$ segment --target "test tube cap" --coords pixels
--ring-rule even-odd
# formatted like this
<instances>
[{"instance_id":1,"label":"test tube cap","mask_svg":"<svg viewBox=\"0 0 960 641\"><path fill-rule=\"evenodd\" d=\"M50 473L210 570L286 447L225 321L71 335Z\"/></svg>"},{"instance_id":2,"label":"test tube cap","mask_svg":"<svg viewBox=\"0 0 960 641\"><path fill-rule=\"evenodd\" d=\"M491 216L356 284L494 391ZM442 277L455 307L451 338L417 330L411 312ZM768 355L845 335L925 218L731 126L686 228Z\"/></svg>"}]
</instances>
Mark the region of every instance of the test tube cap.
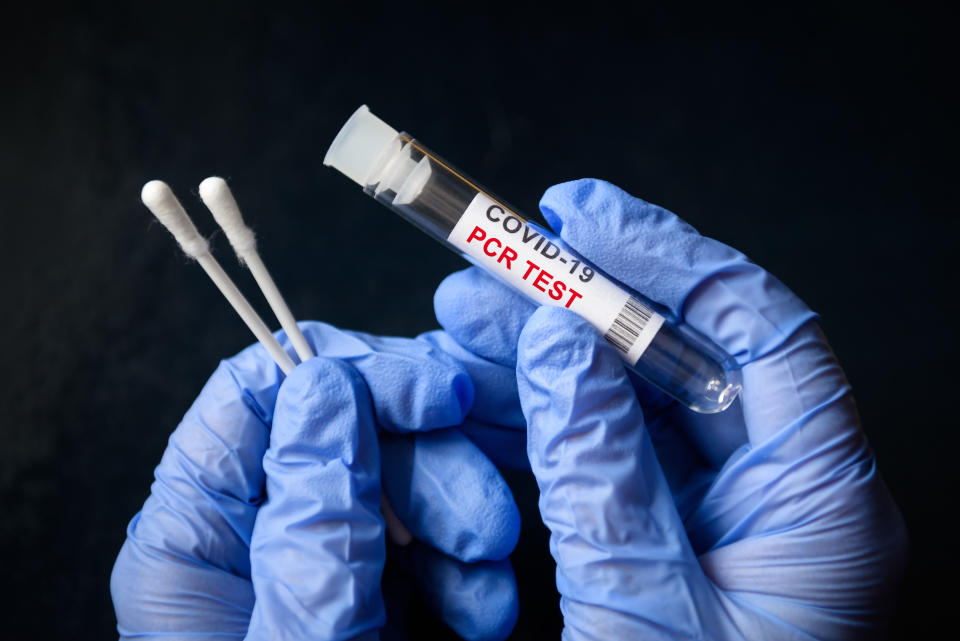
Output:
<instances>
[{"instance_id":1,"label":"test tube cap","mask_svg":"<svg viewBox=\"0 0 960 641\"><path fill-rule=\"evenodd\" d=\"M323 161L324 165L331 166L362 186L366 186L381 157L399 135L397 131L371 113L367 105L362 105L352 115L343 126L328 149Z\"/></svg>"}]
</instances>

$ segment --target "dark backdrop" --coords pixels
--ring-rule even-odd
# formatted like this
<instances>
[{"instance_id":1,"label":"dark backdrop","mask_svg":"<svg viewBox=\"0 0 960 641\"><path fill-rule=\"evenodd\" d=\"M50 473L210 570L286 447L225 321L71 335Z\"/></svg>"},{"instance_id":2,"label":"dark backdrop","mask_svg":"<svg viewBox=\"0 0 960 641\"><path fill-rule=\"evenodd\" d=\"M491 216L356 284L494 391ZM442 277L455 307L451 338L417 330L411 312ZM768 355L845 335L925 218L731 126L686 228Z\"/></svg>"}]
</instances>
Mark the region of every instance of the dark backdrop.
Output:
<instances>
[{"instance_id":1,"label":"dark backdrop","mask_svg":"<svg viewBox=\"0 0 960 641\"><path fill-rule=\"evenodd\" d=\"M955 296L956 205L948 190L955 184L956 110L945 98L956 79L952 38L945 17L878 5L743 12L633 8L558 13L553 9L388 5L253 10L230 3L179 6L153 2L149 8L8 9L0 22L3 72L0 108L0 203L3 283L0 478L0 547L4 638L111 638L115 633L107 581L128 520L143 502L166 439L216 363L252 340L197 267L187 261L139 202L139 187L151 177L169 181L207 234L215 228L196 198L196 185L207 175L225 175L260 237L261 250L297 315L373 332L408 336L435 327L431 303L434 286L463 262L371 200L320 161L343 120L360 104L416 136L528 214L551 183L584 176L602 177L679 213L703 232L738 247L785 281L818 312L856 391L867 433L912 534L913 558L895 621L894 638L928 638L953 602L931 584L954 569L939 515L952 511L956 421L952 375L958 355L950 299ZM521 614L515 638L558 638L559 618L551 565L530 479L515 475L510 478L525 513L522 554L515 557L521 592ZM226 267L249 290L222 236L213 242Z\"/></svg>"}]
</instances>

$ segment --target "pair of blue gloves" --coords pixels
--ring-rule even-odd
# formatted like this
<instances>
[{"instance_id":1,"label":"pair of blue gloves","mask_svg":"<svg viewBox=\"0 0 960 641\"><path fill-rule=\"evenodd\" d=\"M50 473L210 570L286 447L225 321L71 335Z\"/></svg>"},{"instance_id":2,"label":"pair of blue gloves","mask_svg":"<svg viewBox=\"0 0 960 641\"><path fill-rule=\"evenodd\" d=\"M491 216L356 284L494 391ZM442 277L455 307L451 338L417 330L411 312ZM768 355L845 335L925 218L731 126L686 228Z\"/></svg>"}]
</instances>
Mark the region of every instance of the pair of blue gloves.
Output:
<instances>
[{"instance_id":1,"label":"pair of blue gloves","mask_svg":"<svg viewBox=\"0 0 960 641\"><path fill-rule=\"evenodd\" d=\"M412 339L382 338L309 322L302 327L319 356L298 366L286 380L258 344L221 364L172 435L147 501L132 521L111 578L120 636L166 639L376 639L386 617L380 582L387 548L380 508L382 492L416 540L399 554L435 613L466 640L504 639L517 619L517 587L507 558L517 540L521 518L497 466L530 468L540 487L540 513L550 531L566 639L872 639L884 624L908 547L903 521L880 477L861 428L851 390L811 311L782 284L739 252L701 235L677 217L599 180L580 180L549 188L541 202L542 213L564 243L619 280L662 304L735 357L743 367L743 391L739 402L719 415L695 415L628 373L616 351L579 317L561 308L540 308L475 268L452 274L434 296L437 317L444 329Z\"/></svg>"}]
</instances>

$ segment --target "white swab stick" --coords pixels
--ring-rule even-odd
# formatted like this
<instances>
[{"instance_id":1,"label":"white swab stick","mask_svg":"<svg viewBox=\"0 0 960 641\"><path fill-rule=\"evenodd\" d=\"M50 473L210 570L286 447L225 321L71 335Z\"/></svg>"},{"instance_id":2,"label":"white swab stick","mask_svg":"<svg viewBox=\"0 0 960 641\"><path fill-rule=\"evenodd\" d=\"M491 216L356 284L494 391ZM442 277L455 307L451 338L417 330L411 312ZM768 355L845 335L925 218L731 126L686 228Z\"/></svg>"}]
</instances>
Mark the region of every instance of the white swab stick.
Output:
<instances>
[{"instance_id":1,"label":"white swab stick","mask_svg":"<svg viewBox=\"0 0 960 641\"><path fill-rule=\"evenodd\" d=\"M395 513L385 493L381 492L381 513L384 518L386 529L392 540L399 546L404 546L412 542L413 536Z\"/></svg>"},{"instance_id":2,"label":"white swab stick","mask_svg":"<svg viewBox=\"0 0 960 641\"><path fill-rule=\"evenodd\" d=\"M252 231L245 223L236 201L224 179L219 177L208 177L198 186L201 198L227 236L241 263L247 265L277 318L290 339L301 361L305 361L316 356L297 324L295 319L256 249L256 239Z\"/></svg>"},{"instance_id":3,"label":"white swab stick","mask_svg":"<svg viewBox=\"0 0 960 641\"><path fill-rule=\"evenodd\" d=\"M199 233L180 203L167 184L157 179L144 184L141 194L141 199L146 206L171 233L186 254L197 261L284 373L288 374L295 366L290 356L286 353L260 317L241 293L210 252L208 243Z\"/></svg>"}]
</instances>

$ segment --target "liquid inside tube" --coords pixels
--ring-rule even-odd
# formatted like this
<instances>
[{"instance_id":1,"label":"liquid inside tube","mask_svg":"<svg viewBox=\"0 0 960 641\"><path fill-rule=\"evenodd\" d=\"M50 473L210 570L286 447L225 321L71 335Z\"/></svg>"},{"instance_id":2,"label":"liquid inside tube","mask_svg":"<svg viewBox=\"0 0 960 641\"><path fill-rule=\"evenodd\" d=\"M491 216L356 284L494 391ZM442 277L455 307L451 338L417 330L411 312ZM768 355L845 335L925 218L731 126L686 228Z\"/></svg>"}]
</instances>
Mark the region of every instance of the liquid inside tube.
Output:
<instances>
[{"instance_id":1,"label":"liquid inside tube","mask_svg":"<svg viewBox=\"0 0 960 641\"><path fill-rule=\"evenodd\" d=\"M586 260L567 249L550 232L529 223L496 198L407 135L396 134L365 167L350 173L330 158L354 119L360 116L382 122L363 108L346 124L325 159L362 185L365 191L429 235L530 297L536 303L568 307L588 320L618 349L629 367L641 377L694 411L711 414L726 409L741 391L741 378L736 362L713 343L685 326L676 326L655 311L648 300L602 274Z\"/></svg>"}]
</instances>

